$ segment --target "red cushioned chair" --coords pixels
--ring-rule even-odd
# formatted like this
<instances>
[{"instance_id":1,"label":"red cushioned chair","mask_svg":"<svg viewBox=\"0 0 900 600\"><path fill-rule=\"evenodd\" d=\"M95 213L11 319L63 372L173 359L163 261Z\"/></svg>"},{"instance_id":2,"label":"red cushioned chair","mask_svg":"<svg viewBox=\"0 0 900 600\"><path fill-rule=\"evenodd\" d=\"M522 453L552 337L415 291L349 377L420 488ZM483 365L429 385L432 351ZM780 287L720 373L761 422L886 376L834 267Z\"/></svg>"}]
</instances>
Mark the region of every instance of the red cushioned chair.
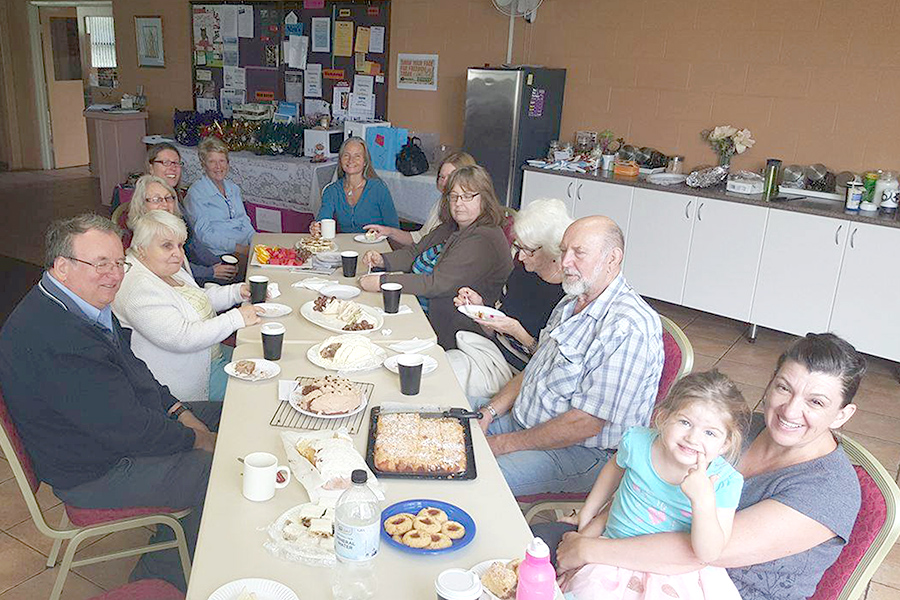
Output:
<instances>
[{"instance_id":1,"label":"red cushioned chair","mask_svg":"<svg viewBox=\"0 0 900 600\"><path fill-rule=\"evenodd\" d=\"M900 490L887 470L866 450L858 443L843 435L842 441L844 449L854 466L859 478L862 497L861 507L848 542L833 565L825 572L810 600L854 600L862 597L870 580L900 535L900 522L897 518L897 509Z\"/></svg>"},{"instance_id":2,"label":"red cushioned chair","mask_svg":"<svg viewBox=\"0 0 900 600\"><path fill-rule=\"evenodd\" d=\"M140 580L109 591L99 596L91 598L90 600L184 600L185 596L182 592L164 580L154 579L148 580Z\"/></svg>"},{"instance_id":3,"label":"red cushioned chair","mask_svg":"<svg viewBox=\"0 0 900 600\"><path fill-rule=\"evenodd\" d=\"M657 404L664 399L673 383L690 372L693 365L693 351L691 343L684 332L670 318L660 315L663 330L664 362L656 399ZM587 492L558 492L520 496L516 498L529 523L540 512L553 511L559 519L565 511L579 508L587 496Z\"/></svg>"},{"instance_id":4,"label":"red cushioned chair","mask_svg":"<svg viewBox=\"0 0 900 600\"><path fill-rule=\"evenodd\" d=\"M40 532L54 541L47 563L47 567L54 567L63 541L70 540L60 564L60 569L49 600L58 600L70 569L100 562L174 548L178 549L186 581L190 574L190 561L184 532L178 520L189 514L190 509L177 511L169 508L146 507L115 509L84 509L66 505L59 528L53 528L45 520L35 496L40 484L29 455L23 444L0 391L0 448L10 465L35 525ZM144 527L152 525L165 525L172 528L177 538L172 541L148 545L81 560L74 560L74 556L80 544L87 539L114 532Z\"/></svg>"}]
</instances>

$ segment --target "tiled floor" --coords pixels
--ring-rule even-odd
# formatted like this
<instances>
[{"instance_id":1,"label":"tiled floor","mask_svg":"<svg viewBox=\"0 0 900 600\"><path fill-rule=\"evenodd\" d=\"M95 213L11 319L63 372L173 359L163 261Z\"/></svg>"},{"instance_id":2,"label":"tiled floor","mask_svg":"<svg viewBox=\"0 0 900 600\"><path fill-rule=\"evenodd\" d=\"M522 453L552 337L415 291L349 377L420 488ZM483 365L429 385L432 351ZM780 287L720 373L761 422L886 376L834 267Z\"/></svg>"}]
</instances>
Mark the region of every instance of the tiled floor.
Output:
<instances>
[{"instance_id":1,"label":"tiled floor","mask_svg":"<svg viewBox=\"0 0 900 600\"><path fill-rule=\"evenodd\" d=\"M90 210L109 211L99 205L97 180L86 176L84 170L66 173L0 173L0 199L6 199L6 223L0 226L0 254L39 264L43 229L51 218ZM746 342L746 324L665 303L653 302L654 306L684 329L695 349L695 371L717 367L738 382L748 402L753 405L759 400L780 353L794 337L761 329L756 344ZM56 571L44 568L49 545L33 526L7 462L0 457L0 600L46 598L52 586ZM856 400L861 408L846 426L847 432L866 446L896 478L900 465L900 387L897 380L898 364L873 358ZM124 583L136 559L131 558L79 568L67 579L62 598L82 600ZM866 596L867 600L900 600L900 549L895 547L874 577ZM78 552L82 556L145 542L150 532L137 531L107 536ZM41 504L50 523L58 523L61 507L47 488L40 491ZM22 200L10 202L9 193ZM0 294L9 293L9 286L0 289Z\"/></svg>"}]
</instances>

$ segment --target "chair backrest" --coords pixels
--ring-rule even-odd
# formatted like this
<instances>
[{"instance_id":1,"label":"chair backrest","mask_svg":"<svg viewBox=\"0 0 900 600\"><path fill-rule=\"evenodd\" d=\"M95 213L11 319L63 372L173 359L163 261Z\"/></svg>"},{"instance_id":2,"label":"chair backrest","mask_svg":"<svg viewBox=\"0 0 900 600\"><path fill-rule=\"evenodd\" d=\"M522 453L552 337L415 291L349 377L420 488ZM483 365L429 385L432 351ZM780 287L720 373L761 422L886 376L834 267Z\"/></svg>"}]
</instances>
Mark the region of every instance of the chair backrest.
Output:
<instances>
[{"instance_id":1,"label":"chair backrest","mask_svg":"<svg viewBox=\"0 0 900 600\"><path fill-rule=\"evenodd\" d=\"M693 347L684 332L670 319L660 314L663 329L664 363L656 400L657 404L665 398L672 384L679 379L691 372L693 364Z\"/></svg>"},{"instance_id":2,"label":"chair backrest","mask_svg":"<svg viewBox=\"0 0 900 600\"><path fill-rule=\"evenodd\" d=\"M40 484L34 470L32 461L19 436L16 427L8 410L0 389L0 444L6 457L18 479L17 471L21 471L22 475L26 482L27 487L31 490L32 494L36 493Z\"/></svg>"},{"instance_id":3,"label":"chair backrest","mask_svg":"<svg viewBox=\"0 0 900 600\"><path fill-rule=\"evenodd\" d=\"M513 228L517 212L515 209L504 207L504 219L502 228L507 241L511 246L515 240L515 235Z\"/></svg>"},{"instance_id":4,"label":"chair backrest","mask_svg":"<svg viewBox=\"0 0 900 600\"><path fill-rule=\"evenodd\" d=\"M127 225L127 214L130 206L130 202L123 202L113 212L110 218L112 222L122 229L125 229Z\"/></svg>"},{"instance_id":5,"label":"chair backrest","mask_svg":"<svg viewBox=\"0 0 900 600\"><path fill-rule=\"evenodd\" d=\"M853 600L862 597L870 580L900 535L900 522L897 518L897 508L900 497L900 489L886 469L866 450L858 443L843 435L843 448L854 465L860 482L862 500L860 510L848 541L833 565L826 570L810 600Z\"/></svg>"}]
</instances>

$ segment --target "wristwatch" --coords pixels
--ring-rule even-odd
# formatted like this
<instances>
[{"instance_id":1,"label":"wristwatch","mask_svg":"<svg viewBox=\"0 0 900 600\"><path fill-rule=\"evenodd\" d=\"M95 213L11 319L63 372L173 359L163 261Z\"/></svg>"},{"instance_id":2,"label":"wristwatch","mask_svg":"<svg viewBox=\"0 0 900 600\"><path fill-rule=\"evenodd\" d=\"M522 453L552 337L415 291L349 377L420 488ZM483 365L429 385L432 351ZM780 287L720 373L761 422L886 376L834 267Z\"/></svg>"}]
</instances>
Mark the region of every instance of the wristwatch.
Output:
<instances>
[{"instance_id":1,"label":"wristwatch","mask_svg":"<svg viewBox=\"0 0 900 600\"><path fill-rule=\"evenodd\" d=\"M189 409L182 403L179 407L172 411L168 414L169 418L173 420L177 420L182 413Z\"/></svg>"}]
</instances>

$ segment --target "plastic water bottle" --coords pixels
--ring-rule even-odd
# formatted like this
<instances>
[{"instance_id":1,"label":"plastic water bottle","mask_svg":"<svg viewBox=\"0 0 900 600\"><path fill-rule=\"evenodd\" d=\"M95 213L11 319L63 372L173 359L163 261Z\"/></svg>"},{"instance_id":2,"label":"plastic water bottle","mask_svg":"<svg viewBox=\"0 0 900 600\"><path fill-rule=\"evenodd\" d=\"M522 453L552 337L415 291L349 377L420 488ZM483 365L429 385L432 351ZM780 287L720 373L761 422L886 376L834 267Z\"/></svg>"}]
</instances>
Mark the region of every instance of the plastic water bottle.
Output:
<instances>
[{"instance_id":1,"label":"plastic water bottle","mask_svg":"<svg viewBox=\"0 0 900 600\"><path fill-rule=\"evenodd\" d=\"M335 550L337 561L335 568L332 589L335 600L365 600L373 597L376 589L373 559L378 551L380 539L380 512L376 495L367 485L367 472L363 470L354 470L351 476L352 486L340 496L335 509Z\"/></svg>"},{"instance_id":2,"label":"plastic water bottle","mask_svg":"<svg viewBox=\"0 0 900 600\"><path fill-rule=\"evenodd\" d=\"M555 599L556 581L555 571L550 562L550 554L548 546L540 537L536 537L528 544L524 561L519 565L518 574L518 583L516 595L516 600L551 600Z\"/></svg>"}]
</instances>

